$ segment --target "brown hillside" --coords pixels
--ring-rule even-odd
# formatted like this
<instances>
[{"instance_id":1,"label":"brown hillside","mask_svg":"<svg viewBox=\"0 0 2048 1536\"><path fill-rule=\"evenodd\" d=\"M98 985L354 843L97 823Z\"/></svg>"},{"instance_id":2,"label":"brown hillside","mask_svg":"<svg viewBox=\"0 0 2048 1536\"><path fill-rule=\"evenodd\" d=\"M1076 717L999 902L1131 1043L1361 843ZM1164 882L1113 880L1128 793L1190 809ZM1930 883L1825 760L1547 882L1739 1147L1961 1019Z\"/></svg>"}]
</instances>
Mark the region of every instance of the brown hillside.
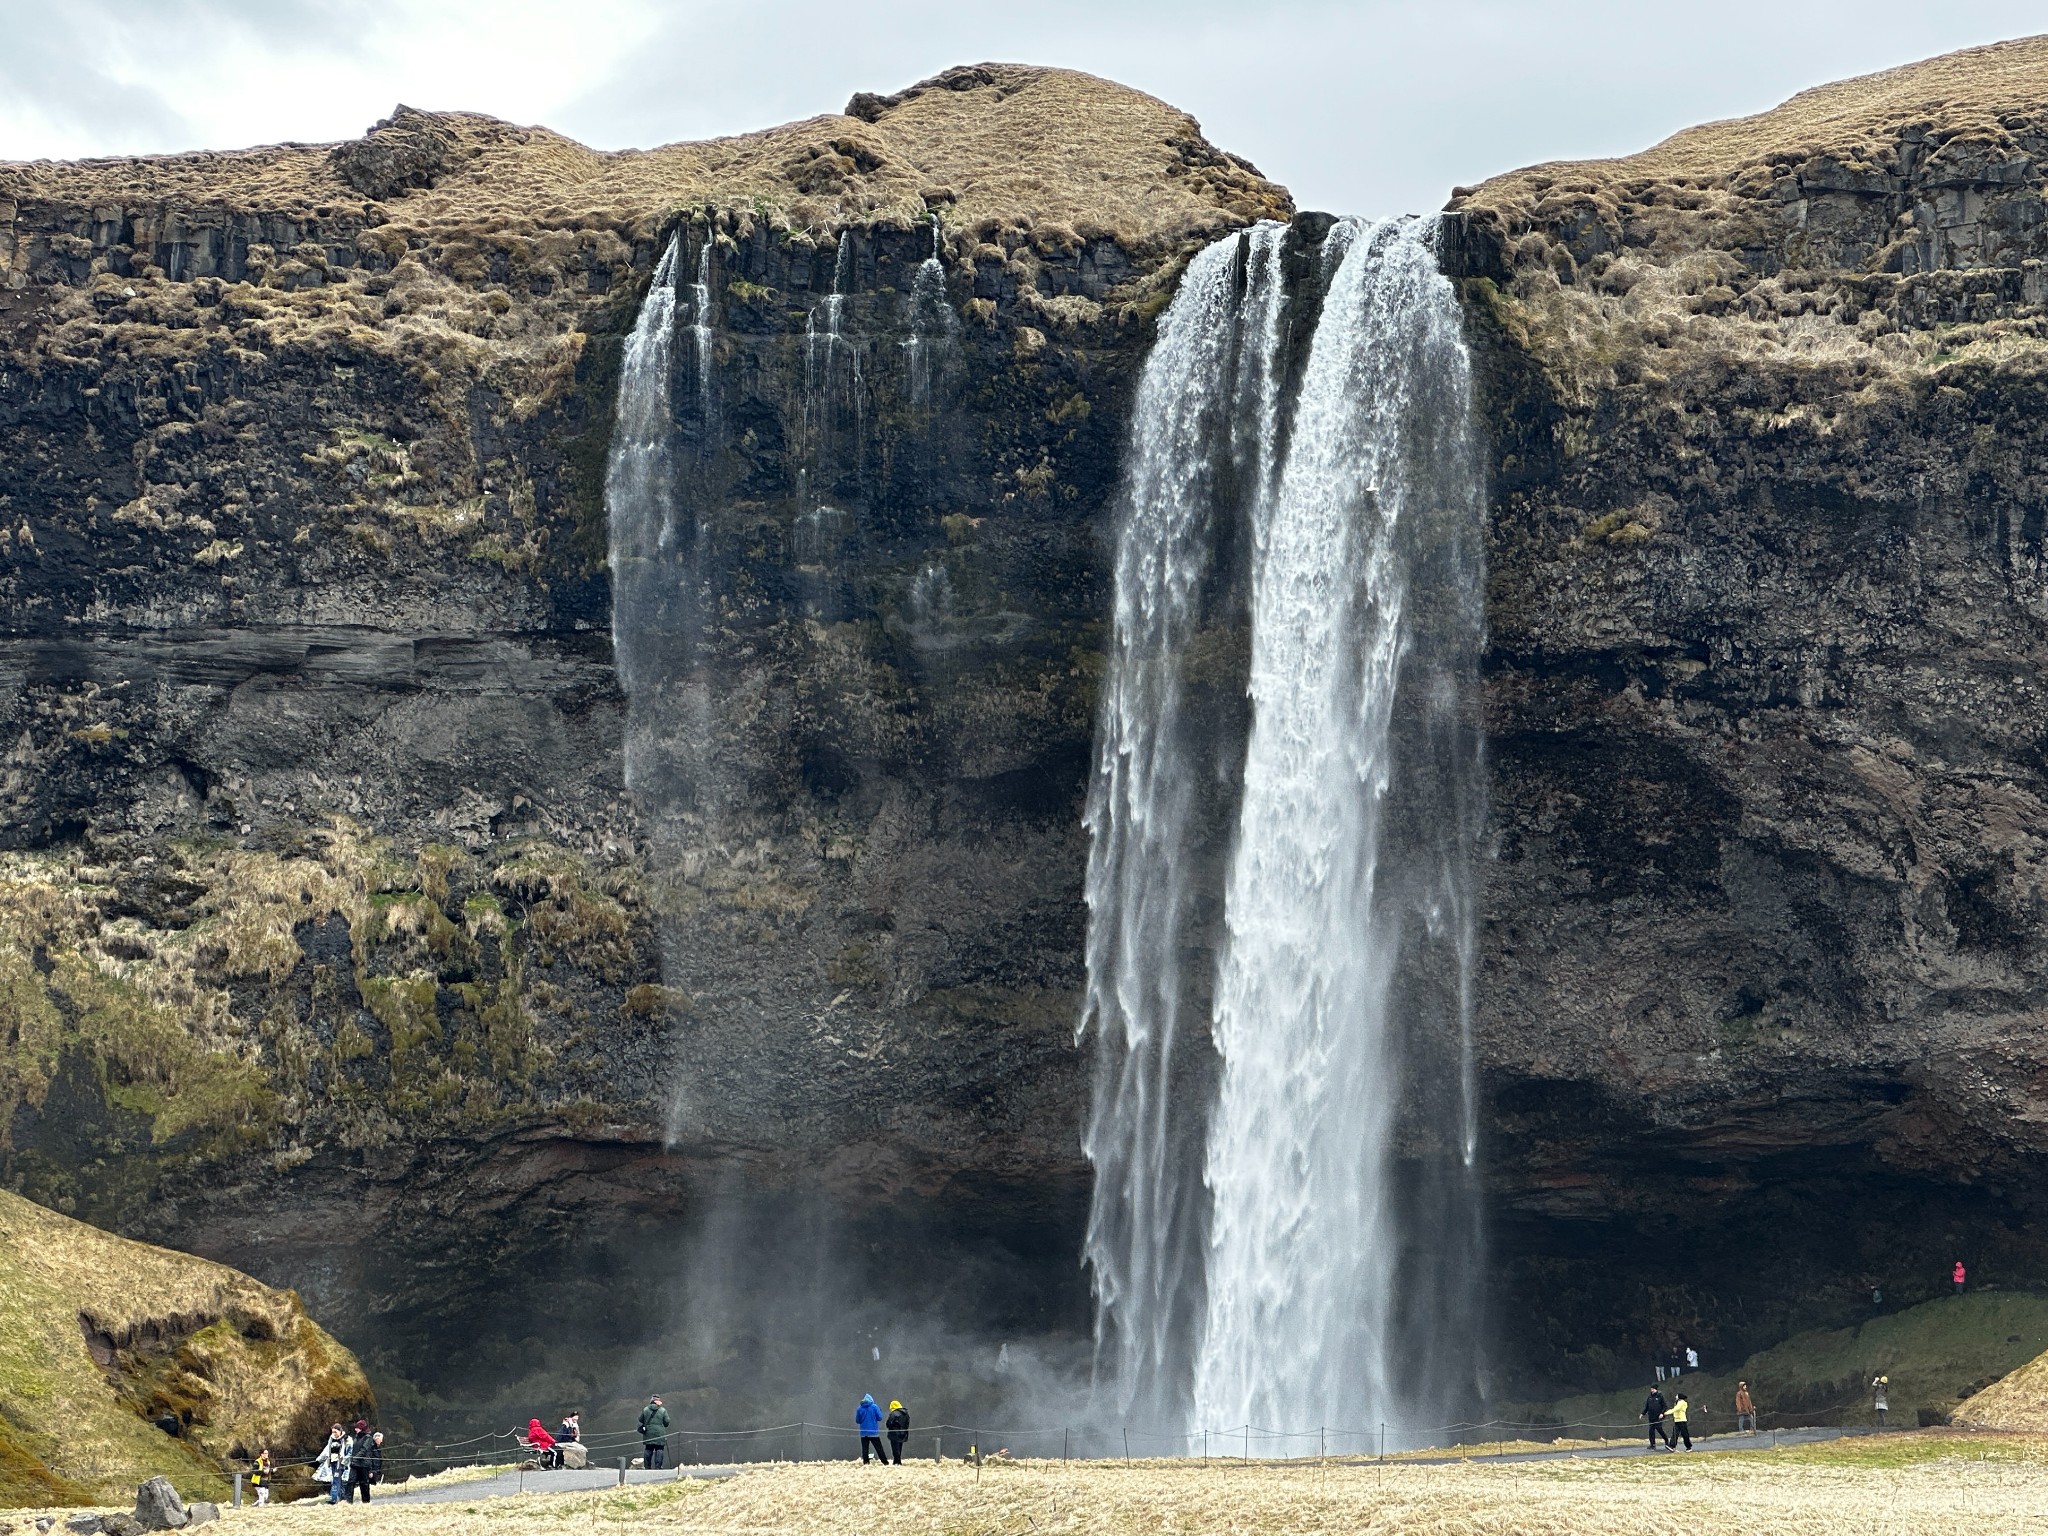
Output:
<instances>
[{"instance_id":1,"label":"brown hillside","mask_svg":"<svg viewBox=\"0 0 2048 1536\"><path fill-rule=\"evenodd\" d=\"M117 1237L0 1190L0 1441L0 1506L126 1498L138 1482L161 1472L185 1491L218 1494L233 1458L268 1444L281 1456L310 1451L331 1420L372 1406L369 1387L355 1359L307 1315L295 1294L271 1289L224 1265ZM180 1421L176 1437L156 1426L166 1414Z\"/></svg>"},{"instance_id":2,"label":"brown hillside","mask_svg":"<svg viewBox=\"0 0 2048 1536\"><path fill-rule=\"evenodd\" d=\"M1287 213L1288 195L1244 162L1210 147L1192 117L1143 93L1075 71L993 64L958 68L891 97L860 95L848 105L861 115L830 114L760 132L644 151L598 152L544 128L518 127L476 113L425 114L402 108L362 140L337 146L288 144L234 152L60 163L0 164L0 200L203 206L320 216L364 201L386 205L390 219L421 227L499 217L553 227L628 224L689 206L754 207L772 222L816 234L847 225L922 220L937 206L948 224L1001 228L1050 226L1139 245Z\"/></svg>"}]
</instances>

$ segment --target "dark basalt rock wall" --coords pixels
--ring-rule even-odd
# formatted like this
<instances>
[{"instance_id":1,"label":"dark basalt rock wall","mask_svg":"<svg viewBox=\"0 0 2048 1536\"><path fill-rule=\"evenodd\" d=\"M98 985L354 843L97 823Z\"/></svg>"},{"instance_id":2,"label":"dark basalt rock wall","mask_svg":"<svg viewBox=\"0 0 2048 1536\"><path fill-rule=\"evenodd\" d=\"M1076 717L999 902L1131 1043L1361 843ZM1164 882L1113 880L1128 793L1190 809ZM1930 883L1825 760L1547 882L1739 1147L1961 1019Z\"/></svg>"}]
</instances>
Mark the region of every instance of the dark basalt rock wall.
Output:
<instances>
[{"instance_id":1,"label":"dark basalt rock wall","mask_svg":"<svg viewBox=\"0 0 2048 1536\"><path fill-rule=\"evenodd\" d=\"M1481 349L1496 455L1487 708L1495 774L1483 993L1500 1284L1509 1331L1536 1383L1627 1373L1679 1336L1724 1357L1798 1327L1935 1295L1959 1256L1985 1284L2031 1285L2042 1268L2043 893L2037 860L2048 818L2038 713L2044 644L2042 443L2041 120L2018 99L1959 101L1943 114L1877 76L1878 107L1828 140L1757 121L1687 134L1636 162L1538 168L1465 195L1459 260ZM1991 49L1982 76L2017 64Z\"/></svg>"},{"instance_id":2,"label":"dark basalt rock wall","mask_svg":"<svg viewBox=\"0 0 2048 1536\"><path fill-rule=\"evenodd\" d=\"M5 719L0 957L10 1007L0 1177L47 1204L228 1260L301 1290L369 1359L395 1406L466 1420L509 1392L602 1396L716 1308L747 1317L720 1345L761 1352L705 1413L784 1418L818 1358L907 1315L930 1335L1085 1337L1086 1289L1074 1257L1088 1191L1078 1151L1079 814L1092 731L1108 523L1129 384L1169 287L1175 248L992 228L947 254L949 324L912 375L907 301L933 236L924 221L850 228L839 364L860 363L821 422L808 321L839 270L835 249L729 207L591 233L517 271L483 232L394 236L387 216L146 215L20 200L9 235L17 275L0 294ZM631 715L614 666L601 491L621 352L658 254L678 234L689 279L709 244L718 322L707 398L693 356L676 371L680 468L717 620L690 638L692 675L712 679L706 807L625 790ZM711 1220L737 1258L717 1276L689 1258ZM814 1279L843 1260L878 1319ZM673 1386L706 1363L677 1345Z\"/></svg>"}]
</instances>

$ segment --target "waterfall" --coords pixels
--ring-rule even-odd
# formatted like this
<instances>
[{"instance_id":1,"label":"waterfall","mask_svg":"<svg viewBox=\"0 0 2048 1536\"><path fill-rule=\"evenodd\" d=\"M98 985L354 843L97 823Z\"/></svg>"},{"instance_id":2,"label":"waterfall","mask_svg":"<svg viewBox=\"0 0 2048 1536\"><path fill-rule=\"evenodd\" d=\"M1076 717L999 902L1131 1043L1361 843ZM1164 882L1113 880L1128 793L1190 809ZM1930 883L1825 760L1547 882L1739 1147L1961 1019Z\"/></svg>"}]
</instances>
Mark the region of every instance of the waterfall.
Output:
<instances>
[{"instance_id":1,"label":"waterfall","mask_svg":"<svg viewBox=\"0 0 2048 1536\"><path fill-rule=\"evenodd\" d=\"M933 404L932 373L935 352L956 336L959 322L946 293L944 270L940 257L940 224L936 213L931 217L932 251L913 275L909 309L911 334L902 344L906 360L911 405L927 409Z\"/></svg>"},{"instance_id":2,"label":"waterfall","mask_svg":"<svg viewBox=\"0 0 2048 1536\"><path fill-rule=\"evenodd\" d=\"M1199 252L1166 313L1138 386L1123 485L1112 629L1093 782L1084 820L1091 840L1085 887L1089 916L1083 1030L1097 1033L1093 1105L1084 1147L1097 1175L1085 1249L1097 1298L1097 1374L1116 1393L1119 1412L1151 1424L1175 1422L1188 1411L1186 1361L1196 1337L1205 1228L1197 1162L1203 1107L1188 1083L1191 1056L1180 956L1195 935L1197 895L1190 877L1204 832L1203 795L1217 774L1203 762L1201 724L1192 718L1185 661L1205 622L1204 599L1219 528L1270 485L1277 448L1281 225L1268 224Z\"/></svg>"},{"instance_id":3,"label":"waterfall","mask_svg":"<svg viewBox=\"0 0 2048 1536\"><path fill-rule=\"evenodd\" d=\"M695 280L690 287L690 326L696 370L698 409L708 418L711 408L711 393L714 362L714 335L712 322L711 255L715 237L708 229L699 254Z\"/></svg>"},{"instance_id":4,"label":"waterfall","mask_svg":"<svg viewBox=\"0 0 2048 1536\"><path fill-rule=\"evenodd\" d=\"M1291 405L1283 407L1273 340L1279 293L1218 280L1236 240L1197 257L1166 317L1137 394L1095 792L1090 805L1088 1007L1101 1032L1088 1152L1098 1171L1088 1250L1098 1295L1098 1369L1116 1382L1128 1412L1198 1428L1424 1427L1472 1394L1478 1250L1470 1022L1474 851L1485 801L1474 698L1482 620L1481 491L1471 425L1470 368L1453 287L1437 270L1434 223L1344 221L1324 241L1322 304ZM1201 834L1186 811L1202 770L1185 716L1184 657L1212 545L1233 511L1249 525L1250 724L1216 939L1207 1040L1193 1040L1182 992L1205 970L1190 919ZM1213 495L1217 459L1242 462L1248 441L1265 464L1230 508ZM1242 390L1246 358L1263 350L1261 401L1219 429L1214 400ZM1212 1089L1188 1065L1212 1052ZM1235 362L1193 353L1236 348Z\"/></svg>"},{"instance_id":5,"label":"waterfall","mask_svg":"<svg viewBox=\"0 0 2048 1536\"><path fill-rule=\"evenodd\" d=\"M615 656L623 688L636 704L664 681L657 647L648 645L648 635L673 630L675 596L664 570L676 539L677 502L671 401L679 232L659 261L632 332L624 348L605 489L611 574L614 592L612 623ZM638 707L627 736L625 770L628 787L641 793L660 751L651 732L656 712Z\"/></svg>"},{"instance_id":6,"label":"waterfall","mask_svg":"<svg viewBox=\"0 0 2048 1536\"><path fill-rule=\"evenodd\" d=\"M805 411L809 453L807 486L821 496L833 495L842 467L841 438L850 437L856 469L864 449L864 409L861 361L858 346L843 334L846 300L852 284L853 238L843 231L836 242L831 290L807 315L805 342Z\"/></svg>"}]
</instances>

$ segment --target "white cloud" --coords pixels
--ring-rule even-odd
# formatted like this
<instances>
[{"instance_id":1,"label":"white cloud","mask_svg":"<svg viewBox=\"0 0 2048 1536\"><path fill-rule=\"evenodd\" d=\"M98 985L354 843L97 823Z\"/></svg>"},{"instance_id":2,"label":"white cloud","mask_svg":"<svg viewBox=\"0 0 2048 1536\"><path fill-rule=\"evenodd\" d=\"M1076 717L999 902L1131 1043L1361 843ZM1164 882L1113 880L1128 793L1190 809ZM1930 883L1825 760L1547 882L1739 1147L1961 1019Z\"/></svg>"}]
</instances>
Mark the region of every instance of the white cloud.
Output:
<instances>
[{"instance_id":1,"label":"white cloud","mask_svg":"<svg viewBox=\"0 0 2048 1536\"><path fill-rule=\"evenodd\" d=\"M285 139L320 141L355 136L401 101L427 108L473 108L523 122L554 117L654 33L658 17L646 0L401 0L176 0L146 8L89 0L48 7L33 0L0 0L0 156L21 158L236 147Z\"/></svg>"}]
</instances>

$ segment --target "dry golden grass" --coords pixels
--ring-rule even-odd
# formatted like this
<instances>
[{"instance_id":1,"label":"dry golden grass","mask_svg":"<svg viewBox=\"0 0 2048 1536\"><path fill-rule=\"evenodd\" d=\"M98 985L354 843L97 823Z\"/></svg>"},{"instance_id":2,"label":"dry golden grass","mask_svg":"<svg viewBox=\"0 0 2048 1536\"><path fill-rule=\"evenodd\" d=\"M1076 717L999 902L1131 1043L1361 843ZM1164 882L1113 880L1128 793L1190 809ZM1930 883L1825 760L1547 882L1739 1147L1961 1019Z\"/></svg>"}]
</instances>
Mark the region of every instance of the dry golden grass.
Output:
<instances>
[{"instance_id":1,"label":"dry golden grass","mask_svg":"<svg viewBox=\"0 0 2048 1536\"><path fill-rule=\"evenodd\" d=\"M1824 187L1902 175L1907 140L1919 144L1918 181L1940 183L1945 165L1960 182L2025 170L2021 133L2040 131L2048 98L2048 36L1973 49L1809 90L1762 114L1690 128L1639 154L1614 159L1537 164L1455 192L1450 205L1494 226L1513 276L1501 289L1504 329L1545 363L1564 398L1581 401L1616 385L1660 386L1734 361L1829 372L1845 384L1836 401L1953 363L1989 367L2037 366L2048 331L2036 312L1926 328L1897 307L1909 280L1890 271L1891 255L1917 237L1912 216L1875 221L1848 272L1826 240L1812 247L1786 217L1813 178ZM1565 248L1597 224L1607 247L1580 264ZM1945 271L1912 279L1933 295L1962 287L1969 274ZM1785 269L1762 277L1739 252L1777 249ZM1837 419L1822 414L1810 424L1818 433L1836 429Z\"/></svg>"},{"instance_id":2,"label":"dry golden grass","mask_svg":"<svg viewBox=\"0 0 2048 1536\"><path fill-rule=\"evenodd\" d=\"M644 1531L792 1536L854 1531L906 1536L1116 1536L1140 1532L1326 1533L1386 1532L1516 1536L1639 1536L1646 1531L1772 1532L1779 1536L1827 1536L1846 1531L1896 1536L1939 1530L1951 1536L2048 1530L2048 1463L2038 1445L1950 1437L1903 1449L1888 1441L1885 1459L1857 1449L1574 1462L1365 1466L1262 1465L1014 1463L983 1468L924 1463L883 1471L846 1463L762 1468L726 1482L667 1485L585 1495L536 1495L459 1504L332 1509L304 1504L231 1517L252 1532L357 1532L369 1536L466 1536L487 1531L574 1532Z\"/></svg>"},{"instance_id":3,"label":"dry golden grass","mask_svg":"<svg viewBox=\"0 0 2048 1536\"><path fill-rule=\"evenodd\" d=\"M1955 1413L1956 1422L1983 1429L2040 1433L2048 1431L2048 1354L2043 1354L1962 1402Z\"/></svg>"},{"instance_id":4,"label":"dry golden grass","mask_svg":"<svg viewBox=\"0 0 2048 1536\"><path fill-rule=\"evenodd\" d=\"M28 1462L40 1462L49 1474L106 1498L159 1471L183 1488L217 1492L225 1488L218 1463L235 1445L293 1447L309 1433L312 1421L368 1398L368 1386L354 1357L307 1316L295 1294L271 1289L224 1265L116 1237L0 1190L0 1418L11 1428L20 1465L0 1466L0 1490L19 1500L42 1479ZM183 1439L170 1439L147 1422L143 1412L176 1402L196 1408L202 1418ZM88 1350L87 1327L112 1347L128 1388L119 1390Z\"/></svg>"},{"instance_id":5,"label":"dry golden grass","mask_svg":"<svg viewBox=\"0 0 2048 1536\"><path fill-rule=\"evenodd\" d=\"M1606 160L1542 163L1491 179L1458 203L1469 208L1494 208L1510 214L1531 210L1540 199L1555 192L1596 192L1633 183L1695 184L1704 193L1717 181L1750 191L1769 185L1771 167L1830 155L1852 169L1891 147L1905 128L1929 126L1960 143L2014 147L2005 119L2037 114L2048 97L2048 35L1996 43L1810 89L1763 113L1689 128L1638 154ZM1698 215L1707 205L1698 202L1688 211Z\"/></svg>"},{"instance_id":6,"label":"dry golden grass","mask_svg":"<svg viewBox=\"0 0 2048 1536\"><path fill-rule=\"evenodd\" d=\"M1205 145L1194 118L1143 93L1075 71L993 64L947 72L954 86L914 87L870 122L837 113L746 135L640 151L600 153L543 128L521 128L472 113L437 115L454 136L451 170L434 186L394 198L384 213L400 226L473 225L499 219L568 229L625 225L645 235L664 214L689 205L749 209L795 229L822 232L849 224L924 220L928 192L949 226L1109 233L1137 246L1286 212L1286 192ZM69 163L0 163L0 212L6 199L312 213L363 204L330 163L330 146L284 145L233 152Z\"/></svg>"}]
</instances>

